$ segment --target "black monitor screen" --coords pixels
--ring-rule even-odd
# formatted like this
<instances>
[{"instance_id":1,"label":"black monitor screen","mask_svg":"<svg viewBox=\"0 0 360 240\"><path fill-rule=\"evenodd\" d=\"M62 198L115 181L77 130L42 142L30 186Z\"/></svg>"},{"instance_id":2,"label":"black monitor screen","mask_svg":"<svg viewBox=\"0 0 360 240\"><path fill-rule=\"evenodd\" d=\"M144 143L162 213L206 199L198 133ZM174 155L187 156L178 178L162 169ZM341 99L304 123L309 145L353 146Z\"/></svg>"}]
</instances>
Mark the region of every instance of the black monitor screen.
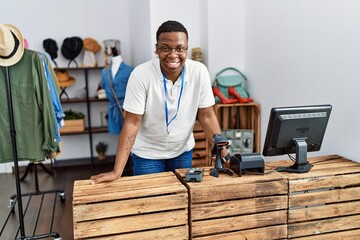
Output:
<instances>
[{"instance_id":1,"label":"black monitor screen","mask_svg":"<svg viewBox=\"0 0 360 240\"><path fill-rule=\"evenodd\" d=\"M313 105L309 106L279 107L271 109L264 146L263 153L264 156L272 156L296 153L296 159L295 163L292 167L283 169L283 171L296 172L306 172L310 170L311 166L307 160L307 152L320 150L332 107L331 105Z\"/></svg>"}]
</instances>

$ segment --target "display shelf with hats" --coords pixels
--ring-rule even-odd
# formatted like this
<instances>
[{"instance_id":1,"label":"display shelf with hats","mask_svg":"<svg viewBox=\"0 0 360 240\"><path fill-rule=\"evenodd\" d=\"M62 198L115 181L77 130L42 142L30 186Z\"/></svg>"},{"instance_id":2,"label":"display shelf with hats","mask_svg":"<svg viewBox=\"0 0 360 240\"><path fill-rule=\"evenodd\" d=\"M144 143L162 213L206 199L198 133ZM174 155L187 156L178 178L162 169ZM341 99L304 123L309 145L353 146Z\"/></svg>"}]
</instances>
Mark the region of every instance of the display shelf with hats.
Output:
<instances>
[{"instance_id":1,"label":"display shelf with hats","mask_svg":"<svg viewBox=\"0 0 360 240\"><path fill-rule=\"evenodd\" d=\"M90 96L89 89L96 84L97 87L98 82L92 82L93 79L90 75L94 72L99 72L104 68L100 66L95 67L81 67L59 68L55 68L56 74L57 74L61 90L61 102L64 107L69 104L86 104L86 113L84 111L86 127L81 131L76 130L63 132L62 135L73 135L84 134L88 135L89 142L90 148L90 161L93 166L94 162L94 156L93 149L94 151L93 140L93 134L100 133L107 133L108 131L107 126L94 126L92 119L92 109L91 104L99 102L105 102L109 101L105 98L100 99L95 96ZM66 91L68 87L72 87L76 80L72 75L77 76L81 76L79 75L84 74L85 87L83 89L85 93L80 96L73 96L67 93Z\"/></svg>"},{"instance_id":2,"label":"display shelf with hats","mask_svg":"<svg viewBox=\"0 0 360 240\"><path fill-rule=\"evenodd\" d=\"M53 211L44 215L41 211L46 194L58 194L63 202L65 201L65 194L62 189L58 189L43 191L39 191L39 185L36 165L40 164L58 145L55 134L55 115L52 106L50 92L51 86L46 75L46 70L45 61L39 57L39 53L28 49L24 49L24 39L20 31L15 26L7 24L0 24L0 115L4 117L0 117L0 134L2 142L0 146L0 162L14 162L15 181L16 193L10 197L10 211L6 218L3 226L0 232L0 239L42 239L51 237L57 240L62 239L58 233L52 231L56 203L57 197L54 198ZM30 161L34 164L35 191L28 193L22 193L20 184L19 169L19 161ZM49 232L39 234L38 225L47 216L51 216ZM16 231L11 232L12 236L7 235L7 229L16 226L18 221L18 226ZM32 219L26 212L37 212L36 219ZM32 237L26 234L26 230L33 229ZM16 205L18 210L18 217L14 216ZM35 201L42 199L39 206ZM23 88L18 87L19 85L28 86ZM41 99L41 105L36 99ZM23 204L23 198L28 202ZM33 126L41 126L39 129ZM22 206L26 206L25 210Z\"/></svg>"},{"instance_id":3,"label":"display shelf with hats","mask_svg":"<svg viewBox=\"0 0 360 240\"><path fill-rule=\"evenodd\" d=\"M96 126L93 124L95 115L90 111L95 108L92 103L101 102L108 102L107 98L98 98L96 95L92 96L92 90L97 88L100 77L100 72L104 67L98 65L96 54L101 51L101 46L94 38L88 37L83 39L77 36L65 38L60 49L63 57L69 61L66 67L60 67L56 65L54 69L60 86L60 100L64 107L69 108L69 103L73 107L75 104L75 108L82 108L86 103L86 110L83 112L85 116L84 125L80 125L81 120L73 124L79 124L71 126L64 131L60 131L62 136L77 135L88 135L90 150L90 157L89 159L92 165L94 164L94 157L93 134L98 133L108 133L107 127L102 125ZM57 49L54 42L47 39L46 43L49 55L56 56L58 55L54 53ZM80 66L77 60L82 52L84 51L82 65ZM81 88L79 90L79 84L83 84ZM102 107L101 106L94 109L97 110ZM65 122L65 128L68 123ZM101 118L99 115L99 121ZM93 81L95 79L98 81Z\"/></svg>"}]
</instances>

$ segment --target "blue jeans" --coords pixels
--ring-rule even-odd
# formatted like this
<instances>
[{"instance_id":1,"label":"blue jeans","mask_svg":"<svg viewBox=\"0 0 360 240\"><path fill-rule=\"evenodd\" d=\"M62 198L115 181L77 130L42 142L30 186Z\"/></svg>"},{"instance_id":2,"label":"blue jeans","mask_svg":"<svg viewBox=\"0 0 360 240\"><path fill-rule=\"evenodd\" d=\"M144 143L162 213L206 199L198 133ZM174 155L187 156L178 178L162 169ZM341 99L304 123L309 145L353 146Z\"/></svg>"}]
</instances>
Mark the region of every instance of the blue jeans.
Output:
<instances>
[{"instance_id":1,"label":"blue jeans","mask_svg":"<svg viewBox=\"0 0 360 240\"><path fill-rule=\"evenodd\" d=\"M139 175L155 173L163 172L168 171L174 171L175 169L186 168L191 168L192 164L192 150L185 152L179 156L174 158L168 159L148 159L142 158L134 154L132 154L133 173L135 175Z\"/></svg>"}]
</instances>

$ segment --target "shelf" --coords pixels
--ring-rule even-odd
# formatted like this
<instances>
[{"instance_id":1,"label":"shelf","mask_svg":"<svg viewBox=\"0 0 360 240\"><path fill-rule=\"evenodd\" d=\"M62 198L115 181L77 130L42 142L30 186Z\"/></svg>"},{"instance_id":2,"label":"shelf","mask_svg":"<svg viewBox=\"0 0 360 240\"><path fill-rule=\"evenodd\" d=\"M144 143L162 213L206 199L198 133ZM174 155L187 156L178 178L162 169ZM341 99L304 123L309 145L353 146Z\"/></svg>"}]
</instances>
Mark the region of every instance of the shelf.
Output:
<instances>
[{"instance_id":1,"label":"shelf","mask_svg":"<svg viewBox=\"0 0 360 240\"><path fill-rule=\"evenodd\" d=\"M108 132L108 128L106 127L92 127L91 129L91 133L104 133ZM64 135L71 135L84 134L88 134L90 133L89 128L85 128L85 130L83 131L77 131L64 133L60 134L63 136Z\"/></svg>"},{"instance_id":2,"label":"shelf","mask_svg":"<svg viewBox=\"0 0 360 240\"><path fill-rule=\"evenodd\" d=\"M61 103L76 103L93 102L106 102L109 100L107 99L99 99L95 97L91 97L87 99L85 98L75 98L65 99L61 99Z\"/></svg>"}]
</instances>

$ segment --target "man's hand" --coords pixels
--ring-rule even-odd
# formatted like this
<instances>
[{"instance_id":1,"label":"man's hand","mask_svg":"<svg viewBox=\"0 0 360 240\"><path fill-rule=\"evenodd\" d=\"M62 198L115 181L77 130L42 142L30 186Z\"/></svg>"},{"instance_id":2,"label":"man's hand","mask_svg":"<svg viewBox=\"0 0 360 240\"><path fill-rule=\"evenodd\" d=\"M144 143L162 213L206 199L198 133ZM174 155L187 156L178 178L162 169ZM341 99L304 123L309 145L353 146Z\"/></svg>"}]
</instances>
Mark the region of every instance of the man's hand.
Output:
<instances>
[{"instance_id":1,"label":"man's hand","mask_svg":"<svg viewBox=\"0 0 360 240\"><path fill-rule=\"evenodd\" d=\"M102 173L97 175L91 176L90 180L92 180L91 183L91 184L95 184L104 182L108 182L113 181L119 178L119 176L113 171L109 171L111 172Z\"/></svg>"}]
</instances>

